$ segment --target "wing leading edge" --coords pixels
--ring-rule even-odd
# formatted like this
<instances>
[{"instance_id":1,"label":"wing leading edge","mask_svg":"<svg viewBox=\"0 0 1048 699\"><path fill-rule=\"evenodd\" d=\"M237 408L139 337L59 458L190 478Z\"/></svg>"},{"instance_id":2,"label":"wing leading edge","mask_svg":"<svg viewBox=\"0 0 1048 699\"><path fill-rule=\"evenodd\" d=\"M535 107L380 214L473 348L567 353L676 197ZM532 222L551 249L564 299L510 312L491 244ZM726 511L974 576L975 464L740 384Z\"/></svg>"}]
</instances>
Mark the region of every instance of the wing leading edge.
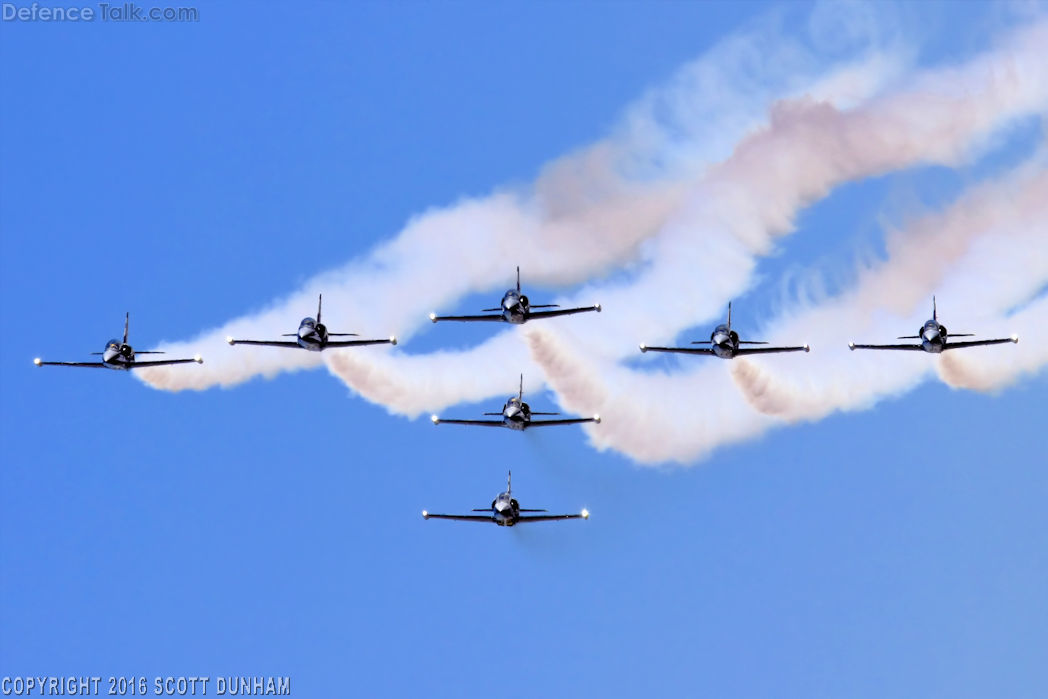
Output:
<instances>
[{"instance_id":1,"label":"wing leading edge","mask_svg":"<svg viewBox=\"0 0 1048 699\"><path fill-rule=\"evenodd\" d=\"M430 518L452 520L463 521L496 523L494 519L491 515L486 516L480 515L459 515L437 514L428 513L427 511L423 510L422 514L425 520Z\"/></svg>"},{"instance_id":2,"label":"wing leading edge","mask_svg":"<svg viewBox=\"0 0 1048 699\"><path fill-rule=\"evenodd\" d=\"M677 353L707 355L714 355L713 349L707 348L673 347L654 347L641 344L639 349L643 352L656 352Z\"/></svg>"},{"instance_id":3,"label":"wing leading edge","mask_svg":"<svg viewBox=\"0 0 1048 699\"><path fill-rule=\"evenodd\" d=\"M446 321L477 322L505 322L505 318L501 314L497 315L478 315L456 316L439 316L435 314L430 314L431 322Z\"/></svg>"},{"instance_id":4,"label":"wing leading edge","mask_svg":"<svg viewBox=\"0 0 1048 699\"><path fill-rule=\"evenodd\" d=\"M128 367L132 369L138 368L190 363L200 363L204 362L200 356L189 359L175 359L167 360L145 361L138 361L132 362Z\"/></svg>"},{"instance_id":5,"label":"wing leading edge","mask_svg":"<svg viewBox=\"0 0 1048 699\"><path fill-rule=\"evenodd\" d=\"M445 423L451 424L474 425L494 427L501 427L505 425L504 420L474 420L452 419L442 419L435 415L430 417L434 425Z\"/></svg>"},{"instance_id":6,"label":"wing leading edge","mask_svg":"<svg viewBox=\"0 0 1048 699\"><path fill-rule=\"evenodd\" d=\"M734 351L735 356L769 353L798 352L799 351L809 352L811 348L807 345L802 346L782 347L741 348Z\"/></svg>"},{"instance_id":7,"label":"wing leading edge","mask_svg":"<svg viewBox=\"0 0 1048 699\"><path fill-rule=\"evenodd\" d=\"M883 345L876 345L849 343L849 349L853 350L858 349L891 350L924 351L923 345L905 344Z\"/></svg>"},{"instance_id":8,"label":"wing leading edge","mask_svg":"<svg viewBox=\"0 0 1048 699\"><path fill-rule=\"evenodd\" d=\"M356 340L334 341L328 341L325 346L327 348L336 347L344 347L387 344L397 345L396 337L391 337L384 339Z\"/></svg>"},{"instance_id":9,"label":"wing leading edge","mask_svg":"<svg viewBox=\"0 0 1048 699\"><path fill-rule=\"evenodd\" d=\"M576 519L589 519L589 512L584 510L582 513L575 514L553 515L520 516L515 523L520 524L528 522L549 521Z\"/></svg>"},{"instance_id":10,"label":"wing leading edge","mask_svg":"<svg viewBox=\"0 0 1048 699\"><path fill-rule=\"evenodd\" d=\"M971 341L953 342L948 341L943 345L943 350L956 349L968 347L999 344L1008 343L1018 343L1018 336L1013 336L1009 338L992 339Z\"/></svg>"},{"instance_id":11,"label":"wing leading edge","mask_svg":"<svg viewBox=\"0 0 1048 699\"><path fill-rule=\"evenodd\" d=\"M585 423L600 423L600 416L594 416L589 418L575 418L567 419L545 420L532 420L527 423L528 428L544 426L563 425Z\"/></svg>"},{"instance_id":12,"label":"wing leading edge","mask_svg":"<svg viewBox=\"0 0 1048 699\"><path fill-rule=\"evenodd\" d=\"M602 309L600 303L592 306L582 307L567 309L560 309L548 311L528 312L527 319L540 319L587 312L601 312Z\"/></svg>"},{"instance_id":13,"label":"wing leading edge","mask_svg":"<svg viewBox=\"0 0 1048 699\"><path fill-rule=\"evenodd\" d=\"M237 340L230 337L227 340L228 344L232 345L243 344L248 345L267 346L291 348L298 348L302 347L296 342L288 341L269 341L247 340Z\"/></svg>"}]
</instances>

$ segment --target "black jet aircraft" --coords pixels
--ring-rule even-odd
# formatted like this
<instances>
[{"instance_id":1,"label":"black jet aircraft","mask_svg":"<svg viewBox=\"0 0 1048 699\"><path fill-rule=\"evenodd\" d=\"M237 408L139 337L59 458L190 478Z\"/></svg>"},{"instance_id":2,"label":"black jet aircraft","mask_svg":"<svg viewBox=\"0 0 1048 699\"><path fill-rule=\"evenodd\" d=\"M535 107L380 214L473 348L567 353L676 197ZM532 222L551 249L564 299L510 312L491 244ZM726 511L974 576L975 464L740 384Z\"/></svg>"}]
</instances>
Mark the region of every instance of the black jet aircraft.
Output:
<instances>
[{"instance_id":1,"label":"black jet aircraft","mask_svg":"<svg viewBox=\"0 0 1048 699\"><path fill-rule=\"evenodd\" d=\"M947 328L938 322L935 297L933 296L933 317L926 321L915 336L901 336L896 339L915 339L920 340L920 344L898 344L880 345L858 344L849 341L849 349L905 350L940 353L946 350L985 345L1003 344L1008 342L1017 343L1019 338L1016 334L1006 338L953 342L948 342L948 335ZM972 337L973 333L954 333L951 337Z\"/></svg>"},{"instance_id":2,"label":"black jet aircraft","mask_svg":"<svg viewBox=\"0 0 1048 699\"><path fill-rule=\"evenodd\" d=\"M737 356L767 353L794 352L799 351L810 352L809 345L786 347L762 347L758 348L740 347L740 345L767 345L767 342L740 340L738 333L731 329L731 303L729 303L727 323L718 325L714 330L709 341L695 341L690 344L710 344L709 348L671 347L654 347L641 344L640 348L641 352L663 352L708 355L712 355L725 359L731 359Z\"/></svg>"},{"instance_id":3,"label":"black jet aircraft","mask_svg":"<svg viewBox=\"0 0 1048 699\"><path fill-rule=\"evenodd\" d=\"M90 354L101 356L101 361L83 362L49 362L43 361L39 358L34 358L34 364L38 366L67 366L93 368L104 368L120 370L130 370L136 368L189 363L202 363L202 359L199 354L190 359L169 359L145 361L138 361L135 355L150 354L164 354L163 351L136 351L128 344L129 312L125 316L125 322L123 340L112 339L107 342L103 352L95 352Z\"/></svg>"},{"instance_id":4,"label":"black jet aircraft","mask_svg":"<svg viewBox=\"0 0 1048 699\"><path fill-rule=\"evenodd\" d=\"M243 344L305 349L311 351L321 351L326 348L386 344L396 345L397 341L395 335L385 339L359 340L330 340L331 337L356 337L357 333L329 333L325 325L321 324L322 293L318 301L318 310L316 319L309 317L303 318L296 333L285 333L283 337L295 337L296 341L281 341L237 340L230 336L225 339L230 345Z\"/></svg>"},{"instance_id":5,"label":"black jet aircraft","mask_svg":"<svg viewBox=\"0 0 1048 699\"><path fill-rule=\"evenodd\" d=\"M426 519L433 518L466 521L489 522L502 526L512 527L518 524L531 522L576 519L589 519L589 512L585 508L578 514L551 515L547 514L535 515L524 515L520 513L546 513L544 509L521 509L518 502L511 494L511 471L507 479L507 490L496 497L491 504L490 508L474 508L472 512L483 512L488 514L480 515L462 515L432 514L423 509L422 515Z\"/></svg>"},{"instance_id":6,"label":"black jet aircraft","mask_svg":"<svg viewBox=\"0 0 1048 699\"><path fill-rule=\"evenodd\" d=\"M502 416L499 420L474 420L442 419L435 415L430 418L435 425L443 423L487 426L492 427L504 427L515 430L522 431L530 427L574 424L592 422L599 424L601 420L599 414L589 418L580 418L545 420L532 420L532 416L554 416L560 414L555 412L533 412L528 404L523 401L522 376L521 374L520 387L518 395L510 397L505 404L501 412L491 412L483 414L490 416Z\"/></svg>"},{"instance_id":7,"label":"black jet aircraft","mask_svg":"<svg viewBox=\"0 0 1048 699\"><path fill-rule=\"evenodd\" d=\"M496 313L492 315L440 316L432 312L429 316L432 322L445 321L490 322L505 322L513 324L522 324L530 320L560 316L592 311L601 312L600 304L578 308L562 309L556 304L532 305L527 296L522 294L520 282L520 273L518 265L516 288L507 290L502 299L500 307L483 309L483 313ZM540 311L532 310L546 308L553 308L558 310Z\"/></svg>"}]
</instances>

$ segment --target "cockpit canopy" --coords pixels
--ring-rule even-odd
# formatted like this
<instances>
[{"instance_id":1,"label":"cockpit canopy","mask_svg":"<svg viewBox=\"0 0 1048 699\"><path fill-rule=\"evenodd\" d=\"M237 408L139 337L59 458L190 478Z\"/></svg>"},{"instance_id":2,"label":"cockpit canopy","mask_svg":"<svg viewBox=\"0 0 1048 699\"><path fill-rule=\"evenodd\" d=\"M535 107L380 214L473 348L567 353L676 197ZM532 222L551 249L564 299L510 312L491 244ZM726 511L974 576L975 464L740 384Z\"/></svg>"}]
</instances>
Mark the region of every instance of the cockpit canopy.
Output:
<instances>
[{"instance_id":1,"label":"cockpit canopy","mask_svg":"<svg viewBox=\"0 0 1048 699\"><path fill-rule=\"evenodd\" d=\"M306 317L300 322L300 326L304 326L315 327L316 323L315 319L311 317Z\"/></svg>"},{"instance_id":2,"label":"cockpit canopy","mask_svg":"<svg viewBox=\"0 0 1048 699\"><path fill-rule=\"evenodd\" d=\"M106 349L115 349L119 350L121 346L122 342L116 339L110 339L106 344Z\"/></svg>"}]
</instances>

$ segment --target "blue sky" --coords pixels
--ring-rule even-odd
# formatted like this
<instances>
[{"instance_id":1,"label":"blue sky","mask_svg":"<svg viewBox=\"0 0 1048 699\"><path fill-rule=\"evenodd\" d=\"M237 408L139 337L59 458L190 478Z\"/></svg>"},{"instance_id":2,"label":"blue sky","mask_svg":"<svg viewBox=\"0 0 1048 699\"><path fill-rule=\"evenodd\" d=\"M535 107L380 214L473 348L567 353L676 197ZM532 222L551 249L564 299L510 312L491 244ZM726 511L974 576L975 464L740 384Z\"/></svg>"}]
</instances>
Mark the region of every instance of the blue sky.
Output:
<instances>
[{"instance_id":1,"label":"blue sky","mask_svg":"<svg viewBox=\"0 0 1048 699\"><path fill-rule=\"evenodd\" d=\"M131 311L131 340L137 349L195 334L267 305L394 236L413 215L503 186L531 182L545 163L612 133L627 106L723 39L770 21L827 60L838 57L815 21L824 6L684 3L321 4L292 9L284 5L203 7L195 24L0 24L2 127L0 131L0 310L10 336L0 349L3 464L0 486L0 675L288 675L295 696L462 696L510 683L510 694L637 696L681 692L712 696L1042 696L1048 688L1048 574L1043 371L993 394L956 390L934 379L871 408L771 430L758 438L719 448L694 467L640 467L613 450L596 451L576 427L530 434L434 427L364 401L323 369L252 380L229 389L168 394L116 373L34 368L32 357L78 361L120 332L122 314ZM753 329L781 307L790 278L851 268L857 255L881 247L884 228L1020 161L1044 136L1039 124L1027 119L961 168L917 167L844 185L800 214L797 231L761 261L734 320ZM916 66L951 64L988 47L993 34L1019 21L1002 6L924 4L884 7L880 19L910 51ZM458 511L485 505L501 490L509 467L522 506L594 512L590 521L510 529L421 520L420 509ZM403 351L467 347L490 335L483 328L424 328ZM717 411L723 398L699 385L680 420L701 422ZM447 408L448 415L498 409L505 397L497 386L494 399ZM506 282L448 311L497 300ZM534 409L557 403L546 391L531 397Z\"/></svg>"}]
</instances>

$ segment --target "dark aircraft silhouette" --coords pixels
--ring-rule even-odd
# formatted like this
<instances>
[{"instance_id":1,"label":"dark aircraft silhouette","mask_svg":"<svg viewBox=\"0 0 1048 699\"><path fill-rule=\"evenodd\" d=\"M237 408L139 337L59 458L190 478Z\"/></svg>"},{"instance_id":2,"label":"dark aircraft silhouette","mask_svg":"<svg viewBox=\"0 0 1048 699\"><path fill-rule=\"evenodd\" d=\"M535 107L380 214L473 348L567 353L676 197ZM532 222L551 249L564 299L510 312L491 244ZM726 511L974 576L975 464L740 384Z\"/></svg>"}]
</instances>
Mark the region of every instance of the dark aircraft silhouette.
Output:
<instances>
[{"instance_id":1,"label":"dark aircraft silhouette","mask_svg":"<svg viewBox=\"0 0 1048 699\"><path fill-rule=\"evenodd\" d=\"M946 350L985 345L1001 344L1009 342L1018 343L1018 338L1017 334L1007 338L954 342L948 342L948 335L947 328L938 322L935 297L933 296L933 317L924 323L915 336L901 336L896 339L919 339L921 344L903 344L881 345L857 344L849 341L850 350L861 349L899 350L922 351L932 353L940 353ZM955 333L952 337L972 337L973 333Z\"/></svg>"},{"instance_id":2,"label":"dark aircraft silhouette","mask_svg":"<svg viewBox=\"0 0 1048 699\"><path fill-rule=\"evenodd\" d=\"M432 514L423 509L422 515L426 519L433 518L466 521L489 522L502 526L507 526L511 527L521 523L573 519L589 519L589 512L585 508L579 514L547 515L521 515L521 513L548 512L543 509L521 509L517 500L511 496L511 472L507 479L507 490L498 495L489 508L476 508L471 511L489 513L482 515L460 515Z\"/></svg>"},{"instance_id":3,"label":"dark aircraft silhouette","mask_svg":"<svg viewBox=\"0 0 1048 699\"><path fill-rule=\"evenodd\" d=\"M578 418L534 421L531 416L547 416L560 415L555 412L532 412L529 405L523 401L522 376L518 395L510 397L505 404L501 412L483 413L492 416L502 416L497 420L472 420L442 419L435 415L430 418L435 425L443 423L454 424L477 425L491 427L504 427L515 430L522 431L530 427L574 424L590 422L600 423L599 414L589 418Z\"/></svg>"},{"instance_id":4,"label":"dark aircraft silhouette","mask_svg":"<svg viewBox=\"0 0 1048 699\"><path fill-rule=\"evenodd\" d=\"M709 341L695 341L690 344L709 344L710 348L668 347L654 347L641 344L640 348L641 352L661 352L712 355L725 359L731 359L737 356L767 353L794 352L799 351L810 352L810 347L806 344L802 346L782 347L741 348L740 345L765 345L770 343L757 341L744 341L739 339L739 335L731 327L731 303L729 303L727 324L718 325L714 330Z\"/></svg>"},{"instance_id":5,"label":"dark aircraft silhouette","mask_svg":"<svg viewBox=\"0 0 1048 699\"><path fill-rule=\"evenodd\" d=\"M513 324L522 324L530 320L594 311L601 312L600 304L591 306L567 309L560 309L557 304L531 305L527 296L523 295L521 291L519 266L517 266L517 288L507 290L502 299L500 307L483 309L485 313L498 313L494 315L439 316L432 312L429 316L432 322L445 321L505 322ZM555 308L559 310L534 312L538 308Z\"/></svg>"},{"instance_id":6,"label":"dark aircraft silhouette","mask_svg":"<svg viewBox=\"0 0 1048 699\"><path fill-rule=\"evenodd\" d=\"M136 353L128 343L129 311L125 316L125 324L122 342L115 339L108 341L104 351L91 353L95 355L101 355L101 361L85 362L46 362L38 358L33 359L36 366L67 366L93 368L104 368L120 370L130 370L136 368L187 363L202 363L202 359L199 354L190 359L172 359L145 361L138 361L135 354L163 354L163 351L140 351Z\"/></svg>"},{"instance_id":7,"label":"dark aircraft silhouette","mask_svg":"<svg viewBox=\"0 0 1048 699\"><path fill-rule=\"evenodd\" d=\"M237 340L230 336L226 338L229 345L243 344L305 349L311 351L320 351L330 347L344 347L383 344L397 345L397 341L395 336L385 339L359 340L346 340L330 341L330 337L342 337L357 336L356 333L329 333L326 326L321 323L322 293L318 301L318 312L316 318L306 317L300 323L297 333L285 333L283 337L295 337L296 341L277 341Z\"/></svg>"}]
</instances>

